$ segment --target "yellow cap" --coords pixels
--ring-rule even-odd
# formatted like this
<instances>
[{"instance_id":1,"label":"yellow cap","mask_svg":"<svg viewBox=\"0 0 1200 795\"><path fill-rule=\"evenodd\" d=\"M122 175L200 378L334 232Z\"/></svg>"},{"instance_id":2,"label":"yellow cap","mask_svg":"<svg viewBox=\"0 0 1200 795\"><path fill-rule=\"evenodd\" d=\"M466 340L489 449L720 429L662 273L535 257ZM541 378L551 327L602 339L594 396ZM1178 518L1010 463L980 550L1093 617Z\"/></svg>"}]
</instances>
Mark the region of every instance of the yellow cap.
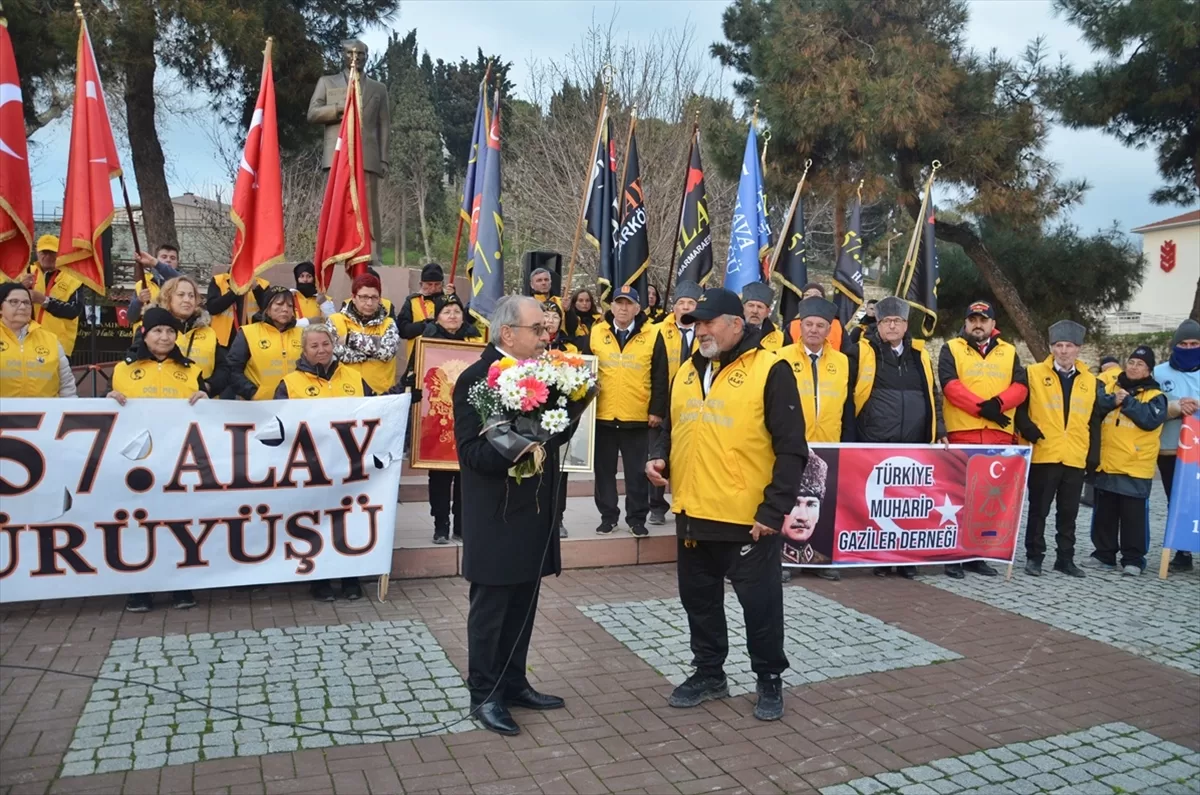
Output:
<instances>
[{"instance_id":1,"label":"yellow cap","mask_svg":"<svg viewBox=\"0 0 1200 795\"><path fill-rule=\"evenodd\" d=\"M59 239L56 235L47 234L40 237L37 242L36 252L49 251L59 252Z\"/></svg>"}]
</instances>

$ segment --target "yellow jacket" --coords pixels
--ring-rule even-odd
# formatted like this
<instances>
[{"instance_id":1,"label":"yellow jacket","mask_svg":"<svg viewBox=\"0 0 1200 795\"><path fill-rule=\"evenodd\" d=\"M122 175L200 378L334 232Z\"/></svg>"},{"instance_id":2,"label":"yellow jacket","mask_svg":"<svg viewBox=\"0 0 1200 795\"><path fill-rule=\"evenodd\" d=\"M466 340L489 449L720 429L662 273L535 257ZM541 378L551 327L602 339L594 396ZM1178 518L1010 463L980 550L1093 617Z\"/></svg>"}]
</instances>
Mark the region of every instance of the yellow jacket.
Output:
<instances>
[{"instance_id":1,"label":"yellow jacket","mask_svg":"<svg viewBox=\"0 0 1200 795\"><path fill-rule=\"evenodd\" d=\"M850 391L850 369L848 357L837 350L826 339L817 363L818 385L814 386L812 372L812 362L803 343L794 343L781 350L779 356L791 364L796 381L804 416L807 441L834 443L843 441L843 426L847 413L847 401Z\"/></svg>"},{"instance_id":2,"label":"yellow jacket","mask_svg":"<svg viewBox=\"0 0 1200 795\"><path fill-rule=\"evenodd\" d=\"M83 283L69 272L59 269L55 271L52 285L47 289L47 274L36 262L28 267L28 272L34 275L34 290L41 292L48 298L68 303ZM34 306L33 320L57 337L68 357L72 356L78 334L79 318L59 318L47 312L45 306Z\"/></svg>"},{"instance_id":3,"label":"yellow jacket","mask_svg":"<svg viewBox=\"0 0 1200 795\"><path fill-rule=\"evenodd\" d=\"M234 304L212 317L212 327L216 333L220 345L228 347L235 328L241 325L236 317L237 307L236 301ZM244 295L246 326L259 309L254 293L254 289L264 289L270 286L267 280L259 277ZM228 295L231 290L229 273L213 275L212 282L219 290L222 295ZM152 297L156 296L157 290L151 287Z\"/></svg>"},{"instance_id":4,"label":"yellow jacket","mask_svg":"<svg viewBox=\"0 0 1200 795\"><path fill-rule=\"evenodd\" d=\"M175 351L176 355L159 362L152 358L135 358L130 356L115 366L112 381L112 389L130 398L169 399L188 399L199 390L200 369Z\"/></svg>"},{"instance_id":5,"label":"yellow jacket","mask_svg":"<svg viewBox=\"0 0 1200 795\"><path fill-rule=\"evenodd\" d=\"M693 358L681 366L671 391L670 412L671 449L669 462L673 512L697 519L747 526L753 525L766 488L771 482L775 459L771 436L766 426L763 396L769 369L778 361L776 354L753 347L714 374L707 396L702 391L703 373L698 372Z\"/></svg>"},{"instance_id":6,"label":"yellow jacket","mask_svg":"<svg viewBox=\"0 0 1200 795\"><path fill-rule=\"evenodd\" d=\"M1101 439L1098 487L1104 488L1103 475L1121 475L1145 481L1153 480L1159 450L1162 427L1167 411L1166 397L1156 385L1132 392L1126 406L1116 405L1115 396L1110 393L1102 397L1102 409L1110 405L1116 406L1104 416L1101 426Z\"/></svg>"},{"instance_id":7,"label":"yellow jacket","mask_svg":"<svg viewBox=\"0 0 1200 795\"><path fill-rule=\"evenodd\" d=\"M1089 372L1083 362L1075 362L1077 374L1072 379L1068 417L1064 425L1064 394L1061 380L1055 371L1053 356L1028 367L1027 374L1029 396L1026 403L1018 412L1018 425L1024 436L1033 429L1024 428L1026 415L1043 437L1032 446L1032 464L1062 464L1079 469L1086 468L1091 439L1091 421L1099 384L1098 379Z\"/></svg>"},{"instance_id":8,"label":"yellow jacket","mask_svg":"<svg viewBox=\"0 0 1200 795\"><path fill-rule=\"evenodd\" d=\"M60 384L59 367L59 350L60 342L56 335L33 321L28 326L24 339L18 339L17 334L0 322L0 397L58 397Z\"/></svg>"},{"instance_id":9,"label":"yellow jacket","mask_svg":"<svg viewBox=\"0 0 1200 795\"><path fill-rule=\"evenodd\" d=\"M973 344L960 335L947 342L943 348L942 358L951 357L957 381L966 389L983 400L999 396L1014 384L1014 370L1019 368L1016 348L996 336L994 345L984 357ZM949 433L977 430L992 430L1010 434L1016 432L1011 424L1007 429L994 422L973 414L956 404L957 390L948 383L940 360L939 368L945 399L943 409L946 428ZM1023 401L1025 394L1023 389L1020 398L1014 401L1011 408L1003 412L1010 420L1014 419L1016 406Z\"/></svg>"},{"instance_id":10,"label":"yellow jacket","mask_svg":"<svg viewBox=\"0 0 1200 795\"><path fill-rule=\"evenodd\" d=\"M295 370L284 377L274 395L275 399L297 399L361 397L367 394L363 378L356 371L342 365L335 360L323 371L302 359Z\"/></svg>"},{"instance_id":11,"label":"yellow jacket","mask_svg":"<svg viewBox=\"0 0 1200 795\"><path fill-rule=\"evenodd\" d=\"M610 322L598 322L593 325L590 338L591 352L597 357L599 390L596 416L598 421L617 423L647 424L651 395L651 364L658 331L639 315L633 322L630 336L623 350L619 344Z\"/></svg>"},{"instance_id":12,"label":"yellow jacket","mask_svg":"<svg viewBox=\"0 0 1200 795\"><path fill-rule=\"evenodd\" d=\"M243 326L235 338L228 355L228 366L236 395L244 399L261 400L271 400L279 383L286 375L294 370L301 354L301 341L302 329L292 325L281 331L272 324L264 321Z\"/></svg>"},{"instance_id":13,"label":"yellow jacket","mask_svg":"<svg viewBox=\"0 0 1200 795\"><path fill-rule=\"evenodd\" d=\"M395 320L381 309L375 318L364 321L357 316L352 307L331 317L331 323L338 337L335 352L339 360L344 366L357 371L376 394L384 394L397 383L397 355L400 339L398 327Z\"/></svg>"}]
</instances>

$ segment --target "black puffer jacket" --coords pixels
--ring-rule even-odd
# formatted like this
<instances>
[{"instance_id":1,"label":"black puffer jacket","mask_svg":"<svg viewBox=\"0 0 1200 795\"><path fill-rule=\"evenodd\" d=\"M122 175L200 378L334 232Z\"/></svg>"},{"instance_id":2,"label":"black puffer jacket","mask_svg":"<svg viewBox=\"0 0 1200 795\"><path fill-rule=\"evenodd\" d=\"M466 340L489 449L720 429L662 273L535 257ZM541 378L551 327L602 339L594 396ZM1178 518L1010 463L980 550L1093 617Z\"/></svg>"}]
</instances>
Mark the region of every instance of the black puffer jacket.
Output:
<instances>
[{"instance_id":1,"label":"black puffer jacket","mask_svg":"<svg viewBox=\"0 0 1200 795\"><path fill-rule=\"evenodd\" d=\"M937 440L930 437L933 417L937 418L937 439L945 435L937 405L930 405L930 392L921 358L921 352L913 348L911 339L907 334L904 339L904 349L898 358L890 346L880 340L877 329L873 326L864 330L857 344L848 345L845 353L856 361L854 371L861 372L862 346L870 346L875 353L876 371L873 387L867 401L857 415L857 441L872 443L917 443L928 444Z\"/></svg>"}]
</instances>

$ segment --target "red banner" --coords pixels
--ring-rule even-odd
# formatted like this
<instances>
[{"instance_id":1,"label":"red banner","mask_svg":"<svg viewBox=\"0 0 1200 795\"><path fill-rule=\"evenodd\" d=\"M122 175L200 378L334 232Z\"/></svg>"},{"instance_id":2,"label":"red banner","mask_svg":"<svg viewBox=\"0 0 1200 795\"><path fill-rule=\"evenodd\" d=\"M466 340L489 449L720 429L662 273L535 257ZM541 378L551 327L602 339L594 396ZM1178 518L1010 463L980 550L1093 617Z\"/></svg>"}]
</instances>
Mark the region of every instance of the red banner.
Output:
<instances>
[{"instance_id":1,"label":"red banner","mask_svg":"<svg viewBox=\"0 0 1200 795\"><path fill-rule=\"evenodd\" d=\"M1019 446L954 445L950 448L915 445L813 445L795 509L784 522L784 564L794 566L838 566L945 563L982 559L1008 563L1012 560L1019 534L1031 448Z\"/></svg>"}]
</instances>

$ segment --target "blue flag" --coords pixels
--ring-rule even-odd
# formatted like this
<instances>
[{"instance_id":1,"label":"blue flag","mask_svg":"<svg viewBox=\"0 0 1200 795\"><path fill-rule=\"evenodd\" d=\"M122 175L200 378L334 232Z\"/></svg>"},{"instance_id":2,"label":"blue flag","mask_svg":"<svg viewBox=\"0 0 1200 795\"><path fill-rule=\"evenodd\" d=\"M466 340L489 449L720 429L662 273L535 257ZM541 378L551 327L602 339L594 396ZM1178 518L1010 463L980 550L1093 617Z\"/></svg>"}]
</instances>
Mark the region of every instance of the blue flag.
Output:
<instances>
[{"instance_id":1,"label":"blue flag","mask_svg":"<svg viewBox=\"0 0 1200 795\"><path fill-rule=\"evenodd\" d=\"M463 191L460 214L464 221L471 222L474 210L481 197L485 161L487 150L487 134L490 126L487 112L486 91L486 75L480 86L480 94L473 128L471 149L463 185Z\"/></svg>"},{"instance_id":2,"label":"blue flag","mask_svg":"<svg viewBox=\"0 0 1200 795\"><path fill-rule=\"evenodd\" d=\"M469 267L472 289L471 314L486 324L504 291L503 234L504 230L501 200L500 122L499 89L497 92L486 145L480 204L478 208L475 238Z\"/></svg>"},{"instance_id":3,"label":"blue flag","mask_svg":"<svg viewBox=\"0 0 1200 795\"><path fill-rule=\"evenodd\" d=\"M767 215L766 201L757 146L756 126L753 121L750 125L742 166L737 198L732 221L724 287L740 295L746 284L765 281L766 269L764 263L771 250L771 233Z\"/></svg>"},{"instance_id":4,"label":"blue flag","mask_svg":"<svg viewBox=\"0 0 1200 795\"><path fill-rule=\"evenodd\" d=\"M1174 480L1169 506L1164 549L1200 553L1200 417L1194 415L1184 418L1180 432Z\"/></svg>"}]
</instances>

